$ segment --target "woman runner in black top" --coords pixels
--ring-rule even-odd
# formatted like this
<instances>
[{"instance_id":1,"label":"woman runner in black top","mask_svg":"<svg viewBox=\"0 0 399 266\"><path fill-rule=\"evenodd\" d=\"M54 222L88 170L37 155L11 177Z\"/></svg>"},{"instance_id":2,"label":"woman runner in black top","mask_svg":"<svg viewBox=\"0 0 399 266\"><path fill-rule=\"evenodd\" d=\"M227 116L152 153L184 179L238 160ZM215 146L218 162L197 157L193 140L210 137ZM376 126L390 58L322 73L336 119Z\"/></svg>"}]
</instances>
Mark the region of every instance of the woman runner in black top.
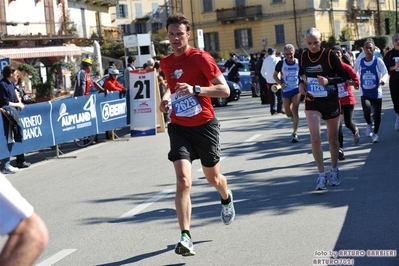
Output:
<instances>
[{"instance_id":1,"label":"woman runner in black top","mask_svg":"<svg viewBox=\"0 0 399 266\"><path fill-rule=\"evenodd\" d=\"M338 95L338 90L336 84L346 82L347 76L337 56L329 49L325 49L320 47L322 40L321 34L318 29L311 27L305 32L305 38L308 50L303 52L300 57L300 67L305 75L299 86L299 93L306 95L305 102L305 111L310 133L312 147L312 151L319 173L316 190L322 190L326 189L327 178L324 167L320 128L322 119L325 121L327 128L329 147L331 158L331 166L329 178L329 182L331 186L336 186L340 184L337 165L339 145L338 136L338 131L340 119L340 105Z\"/></svg>"}]
</instances>

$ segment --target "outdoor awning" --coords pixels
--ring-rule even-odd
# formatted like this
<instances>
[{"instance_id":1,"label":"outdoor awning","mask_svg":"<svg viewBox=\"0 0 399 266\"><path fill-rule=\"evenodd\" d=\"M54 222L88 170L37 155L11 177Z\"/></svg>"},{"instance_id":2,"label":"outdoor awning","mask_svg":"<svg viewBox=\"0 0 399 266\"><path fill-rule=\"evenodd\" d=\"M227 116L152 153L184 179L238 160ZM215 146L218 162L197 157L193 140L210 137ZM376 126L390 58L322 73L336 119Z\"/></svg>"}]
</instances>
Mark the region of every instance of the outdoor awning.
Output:
<instances>
[{"instance_id":1,"label":"outdoor awning","mask_svg":"<svg viewBox=\"0 0 399 266\"><path fill-rule=\"evenodd\" d=\"M81 49L73 44L68 45L58 46L38 47L34 47L26 48L28 47L20 48L6 48L0 49L0 57L8 58L13 59L34 58L51 57L66 56L81 55L82 53Z\"/></svg>"}]
</instances>

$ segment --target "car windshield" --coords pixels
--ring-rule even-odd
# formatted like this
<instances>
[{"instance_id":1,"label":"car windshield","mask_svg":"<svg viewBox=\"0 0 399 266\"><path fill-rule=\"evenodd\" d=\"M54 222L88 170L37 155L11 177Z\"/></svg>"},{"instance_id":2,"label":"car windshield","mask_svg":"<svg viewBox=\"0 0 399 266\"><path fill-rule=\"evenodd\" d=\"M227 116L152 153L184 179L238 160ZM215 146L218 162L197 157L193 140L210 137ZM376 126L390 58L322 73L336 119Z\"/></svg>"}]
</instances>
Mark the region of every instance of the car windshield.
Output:
<instances>
[{"instance_id":1,"label":"car windshield","mask_svg":"<svg viewBox=\"0 0 399 266\"><path fill-rule=\"evenodd\" d=\"M250 72L249 67L249 62L245 61L238 61L242 64L243 64L244 67L240 67L239 70L239 72ZM217 64L220 70L223 68L225 61L221 62L218 62Z\"/></svg>"},{"instance_id":2,"label":"car windshield","mask_svg":"<svg viewBox=\"0 0 399 266\"><path fill-rule=\"evenodd\" d=\"M240 70L238 71L243 72L249 72L249 66L248 62L240 62L245 66L238 69Z\"/></svg>"}]
</instances>

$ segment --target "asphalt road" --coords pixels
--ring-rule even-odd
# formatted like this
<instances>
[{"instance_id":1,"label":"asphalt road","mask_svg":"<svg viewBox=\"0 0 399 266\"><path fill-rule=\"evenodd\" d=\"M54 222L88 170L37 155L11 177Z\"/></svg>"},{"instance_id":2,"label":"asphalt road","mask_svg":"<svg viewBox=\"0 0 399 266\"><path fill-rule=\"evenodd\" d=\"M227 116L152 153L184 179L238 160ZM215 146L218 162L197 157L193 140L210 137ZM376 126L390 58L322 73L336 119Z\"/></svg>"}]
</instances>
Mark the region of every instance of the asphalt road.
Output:
<instances>
[{"instance_id":1,"label":"asphalt road","mask_svg":"<svg viewBox=\"0 0 399 266\"><path fill-rule=\"evenodd\" d=\"M216 191L206 182L198 161L193 162L192 215L192 235L197 255L193 257L180 257L173 252L180 235L174 205L174 170L167 158L169 144L167 132L154 136L130 138L127 128L119 130L120 141L103 141L87 148L76 148L72 143L60 145L61 158L45 159L56 155L55 150L50 148L26 155L34 164L29 168L7 176L17 189L31 202L47 224L50 234L50 243L35 265L79 266L84 265L280 265L352 265L399 265L398 192L398 173L399 133L394 130L394 113L387 88L384 93L382 123L379 134L381 143L375 144L364 133L366 127L358 100L354 120L362 132L359 145L353 145L350 131L344 128L346 160L339 162L341 185L319 192L314 191L318 172L312 157L308 131L301 104L299 143L290 143L291 121L283 115L270 116L269 106L260 104L260 99L243 96L240 101L215 109L222 126L222 155L221 169L227 178L235 197L236 219L230 226L224 226L220 218L220 200ZM325 125L322 130L326 169L330 164ZM376 252L389 257L372 257ZM2 237L0 247L6 241ZM336 252L338 259L332 260Z\"/></svg>"}]
</instances>

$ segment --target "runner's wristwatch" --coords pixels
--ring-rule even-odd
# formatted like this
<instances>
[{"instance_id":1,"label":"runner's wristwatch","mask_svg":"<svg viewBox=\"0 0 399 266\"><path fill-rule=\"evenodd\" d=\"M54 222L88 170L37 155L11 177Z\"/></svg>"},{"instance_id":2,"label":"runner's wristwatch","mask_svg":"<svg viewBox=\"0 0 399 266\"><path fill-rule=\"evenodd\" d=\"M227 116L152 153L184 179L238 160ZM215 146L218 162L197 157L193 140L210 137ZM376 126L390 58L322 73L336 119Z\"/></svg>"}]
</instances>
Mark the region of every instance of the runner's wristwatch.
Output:
<instances>
[{"instance_id":1,"label":"runner's wristwatch","mask_svg":"<svg viewBox=\"0 0 399 266\"><path fill-rule=\"evenodd\" d=\"M201 92L201 87L197 85L194 86L194 91L195 95L199 95Z\"/></svg>"}]
</instances>

